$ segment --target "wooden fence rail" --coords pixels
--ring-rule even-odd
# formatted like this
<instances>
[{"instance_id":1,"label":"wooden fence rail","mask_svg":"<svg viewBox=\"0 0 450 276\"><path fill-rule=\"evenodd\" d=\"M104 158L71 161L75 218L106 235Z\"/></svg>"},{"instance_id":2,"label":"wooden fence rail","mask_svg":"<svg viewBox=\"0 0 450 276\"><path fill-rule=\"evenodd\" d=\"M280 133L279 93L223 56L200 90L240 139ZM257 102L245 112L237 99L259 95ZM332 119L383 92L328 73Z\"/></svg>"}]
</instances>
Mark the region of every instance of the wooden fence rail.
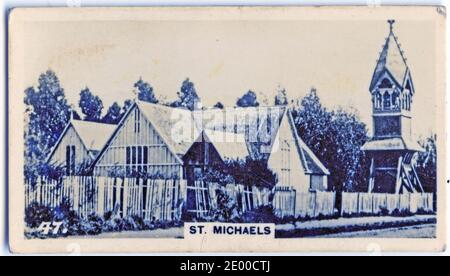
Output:
<instances>
[{"instance_id":1,"label":"wooden fence rail","mask_svg":"<svg viewBox=\"0 0 450 276\"><path fill-rule=\"evenodd\" d=\"M53 208L58 207L65 204L82 217L86 217L92 214L102 215L111 212L123 217L137 216L149 220L153 220L170 221L180 219L182 210L183 196L182 190L185 185L184 181L172 180L148 180L129 178L81 177L69 177L59 180L53 180L45 178L40 178L35 184L26 183L25 190L25 203L27 208L31 203L36 203Z\"/></svg>"},{"instance_id":2,"label":"wooden fence rail","mask_svg":"<svg viewBox=\"0 0 450 276\"><path fill-rule=\"evenodd\" d=\"M224 187L215 183L195 182L195 186L187 186L186 181L174 180L148 180L132 178L86 177L66 177L59 180L54 180L42 177L35 183L27 182L25 186L25 208L34 202L48 207L55 208L65 204L82 217L86 217L93 214L103 215L110 212L121 217L140 217L146 220L172 221L181 219L183 208L188 206L187 211L193 213L198 217L208 216L219 205L217 196L220 191L229 196L242 212L253 210L261 206L269 205L271 191L267 189L249 188L242 185L228 185Z\"/></svg>"},{"instance_id":3,"label":"wooden fence rail","mask_svg":"<svg viewBox=\"0 0 450 276\"><path fill-rule=\"evenodd\" d=\"M55 208L65 204L82 217L86 217L92 214L103 215L110 212L121 217L138 217L151 221L169 221L180 220L184 209L198 217L206 217L219 207L219 193L226 194L238 208L240 213L254 210L259 207L272 205L275 215L281 218L287 217L316 218L320 216L331 216L336 215L336 192L317 192L301 193L289 188L283 189L277 188L273 191L268 189L231 184L226 186L222 186L216 183L195 182L193 186L188 186L186 181L174 180L148 180L132 178L84 177L66 177L59 180L53 180L43 177L34 183L25 183L25 208L29 207L33 203ZM416 213L420 211L433 212L433 194L380 194L358 193L342 193L342 206L340 215L372 214L377 215L386 212L391 215L394 211Z\"/></svg>"},{"instance_id":4,"label":"wooden fence rail","mask_svg":"<svg viewBox=\"0 0 450 276\"><path fill-rule=\"evenodd\" d=\"M335 214L335 204L336 194L333 192L324 192L318 191L306 193L302 193L289 189L285 189L281 190L279 189L275 191L273 204L275 215L281 218L287 217L304 218L308 217L313 218L319 217L320 215L327 216L331 216Z\"/></svg>"},{"instance_id":5,"label":"wooden fence rail","mask_svg":"<svg viewBox=\"0 0 450 276\"><path fill-rule=\"evenodd\" d=\"M231 184L224 186L214 183L195 182L194 186L187 186L187 200L188 212L195 214L198 216L207 216L212 211L218 208L218 196L221 191L223 195L227 195L238 208L241 213L254 210L262 206L267 206L271 204L270 200L270 196L272 193L269 189L265 188L250 187L238 184Z\"/></svg>"},{"instance_id":6,"label":"wooden fence rail","mask_svg":"<svg viewBox=\"0 0 450 276\"><path fill-rule=\"evenodd\" d=\"M414 214L421 210L428 212L434 212L433 201L433 194L419 193L392 194L362 193L342 193L342 202L341 215L366 214L381 214L384 212L391 214L395 211L402 212L406 211Z\"/></svg>"}]
</instances>

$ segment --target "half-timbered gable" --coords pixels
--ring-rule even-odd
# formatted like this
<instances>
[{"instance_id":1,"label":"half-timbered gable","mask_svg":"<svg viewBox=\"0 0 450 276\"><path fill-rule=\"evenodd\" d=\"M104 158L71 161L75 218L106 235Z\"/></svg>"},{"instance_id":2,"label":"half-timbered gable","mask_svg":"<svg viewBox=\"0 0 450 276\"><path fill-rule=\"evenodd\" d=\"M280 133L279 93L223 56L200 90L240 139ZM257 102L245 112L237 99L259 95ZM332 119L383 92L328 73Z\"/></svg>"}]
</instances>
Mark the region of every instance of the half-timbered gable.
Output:
<instances>
[{"instance_id":1,"label":"half-timbered gable","mask_svg":"<svg viewBox=\"0 0 450 276\"><path fill-rule=\"evenodd\" d=\"M75 120L71 120L68 124L54 147L48 157L47 163L60 167L64 167L67 175L72 175L77 173L81 167L87 167L91 164L106 142L106 141L116 127L115 125L103 124L99 123Z\"/></svg>"}]
</instances>

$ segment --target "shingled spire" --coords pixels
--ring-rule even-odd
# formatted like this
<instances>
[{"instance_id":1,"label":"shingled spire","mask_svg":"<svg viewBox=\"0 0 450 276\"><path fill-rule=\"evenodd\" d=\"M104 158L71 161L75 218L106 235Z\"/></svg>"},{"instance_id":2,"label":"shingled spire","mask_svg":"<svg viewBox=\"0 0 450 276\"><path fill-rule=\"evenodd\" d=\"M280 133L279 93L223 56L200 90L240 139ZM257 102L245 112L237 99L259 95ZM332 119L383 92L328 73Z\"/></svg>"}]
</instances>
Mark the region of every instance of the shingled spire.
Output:
<instances>
[{"instance_id":1,"label":"shingled spire","mask_svg":"<svg viewBox=\"0 0 450 276\"><path fill-rule=\"evenodd\" d=\"M407 60L402 49L397 37L395 36L394 29L395 20L389 20L388 22L390 26L390 31L379 57L373 77L371 82L370 91L372 91L380 80L380 79L386 71L391 75L397 86L403 88L405 79L409 72L409 68L407 64Z\"/></svg>"}]
</instances>

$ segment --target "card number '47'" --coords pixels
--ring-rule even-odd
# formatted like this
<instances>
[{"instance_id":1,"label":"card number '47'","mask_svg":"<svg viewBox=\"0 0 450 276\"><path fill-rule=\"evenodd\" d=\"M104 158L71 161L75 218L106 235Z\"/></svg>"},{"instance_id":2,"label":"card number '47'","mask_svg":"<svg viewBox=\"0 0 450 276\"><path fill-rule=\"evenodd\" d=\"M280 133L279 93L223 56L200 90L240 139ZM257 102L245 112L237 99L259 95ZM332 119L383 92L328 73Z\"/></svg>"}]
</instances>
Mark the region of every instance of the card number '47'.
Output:
<instances>
[{"instance_id":1,"label":"card number '47'","mask_svg":"<svg viewBox=\"0 0 450 276\"><path fill-rule=\"evenodd\" d=\"M65 228L61 230L61 225L62 227L63 222L42 222L38 229L38 231L42 233L44 235L49 235L50 231L53 235L58 235L60 232L60 230L62 234L66 234L68 231L69 230Z\"/></svg>"}]
</instances>

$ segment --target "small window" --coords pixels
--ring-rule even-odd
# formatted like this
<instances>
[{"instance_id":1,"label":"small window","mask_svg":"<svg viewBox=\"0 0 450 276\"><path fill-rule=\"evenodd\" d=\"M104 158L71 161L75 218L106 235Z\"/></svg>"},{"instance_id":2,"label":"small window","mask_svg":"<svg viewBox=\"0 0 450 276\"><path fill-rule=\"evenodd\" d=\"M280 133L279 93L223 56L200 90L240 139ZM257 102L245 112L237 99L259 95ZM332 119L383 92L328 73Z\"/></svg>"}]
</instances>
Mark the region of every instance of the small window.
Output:
<instances>
[{"instance_id":1,"label":"small window","mask_svg":"<svg viewBox=\"0 0 450 276\"><path fill-rule=\"evenodd\" d=\"M67 147L66 145L66 174L69 175L74 175L76 172L76 147L72 145L68 145Z\"/></svg>"},{"instance_id":2,"label":"small window","mask_svg":"<svg viewBox=\"0 0 450 276\"><path fill-rule=\"evenodd\" d=\"M135 118L134 127L134 132L136 133L140 133L141 123L141 115L138 109L136 107L135 112L134 120Z\"/></svg>"},{"instance_id":3,"label":"small window","mask_svg":"<svg viewBox=\"0 0 450 276\"><path fill-rule=\"evenodd\" d=\"M390 94L386 91L383 96L383 106L385 109L389 109L391 106L391 98Z\"/></svg>"}]
</instances>

